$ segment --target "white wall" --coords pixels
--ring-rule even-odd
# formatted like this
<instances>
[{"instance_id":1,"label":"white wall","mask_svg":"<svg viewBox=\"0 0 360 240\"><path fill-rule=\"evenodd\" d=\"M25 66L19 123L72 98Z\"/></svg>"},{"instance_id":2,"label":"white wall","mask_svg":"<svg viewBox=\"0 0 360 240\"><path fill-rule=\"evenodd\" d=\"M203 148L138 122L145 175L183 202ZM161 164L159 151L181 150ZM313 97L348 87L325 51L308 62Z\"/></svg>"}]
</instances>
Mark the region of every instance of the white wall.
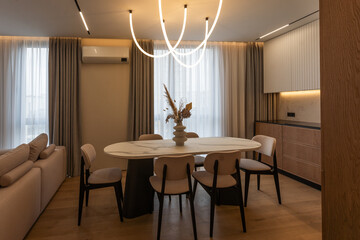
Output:
<instances>
[{"instance_id":1,"label":"white wall","mask_svg":"<svg viewBox=\"0 0 360 240\"><path fill-rule=\"evenodd\" d=\"M113 143L127 140L128 111L129 101L130 64L82 64L80 84L80 109L82 137L82 144L89 143L94 144L97 154L97 158L92 168L96 169L108 167L119 167L123 169L127 166L127 161L106 155L103 150L106 146ZM131 47L131 40L111 39L82 39L82 46L124 46Z\"/></svg>"}]
</instances>

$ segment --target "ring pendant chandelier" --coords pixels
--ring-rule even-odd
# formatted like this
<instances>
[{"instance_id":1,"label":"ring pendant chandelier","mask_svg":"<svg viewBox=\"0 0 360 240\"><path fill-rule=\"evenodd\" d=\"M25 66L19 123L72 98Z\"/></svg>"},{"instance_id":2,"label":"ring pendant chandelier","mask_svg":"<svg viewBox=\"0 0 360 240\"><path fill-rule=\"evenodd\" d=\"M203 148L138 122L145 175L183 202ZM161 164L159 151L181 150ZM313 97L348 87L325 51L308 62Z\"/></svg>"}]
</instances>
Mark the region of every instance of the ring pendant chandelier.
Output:
<instances>
[{"instance_id":1,"label":"ring pendant chandelier","mask_svg":"<svg viewBox=\"0 0 360 240\"><path fill-rule=\"evenodd\" d=\"M132 14L132 10L129 10L129 18L131 34L134 41L138 49L144 54L149 57L154 58L158 58L165 57L171 54L176 61L181 65L188 68L192 68L200 63L204 55L208 40L212 33L218 20L221 10L223 0L219 0L219 5L217 11L216 16L210 30L208 28L208 16L205 20L205 36L203 41L194 49L188 52L180 52L176 50L179 45L181 41L186 28L187 12L187 5L184 5L184 15L182 29L179 38L174 46L172 46L168 38L165 25L165 20L163 19L162 6L161 0L158 1L159 9L159 15L160 23L164 39L169 50L163 54L159 55L154 55L147 52L140 46L136 38L133 27ZM190 55L196 52L196 51L202 48L201 54L199 58L195 63L191 64L187 64L180 60L179 56L185 56Z\"/></svg>"}]
</instances>

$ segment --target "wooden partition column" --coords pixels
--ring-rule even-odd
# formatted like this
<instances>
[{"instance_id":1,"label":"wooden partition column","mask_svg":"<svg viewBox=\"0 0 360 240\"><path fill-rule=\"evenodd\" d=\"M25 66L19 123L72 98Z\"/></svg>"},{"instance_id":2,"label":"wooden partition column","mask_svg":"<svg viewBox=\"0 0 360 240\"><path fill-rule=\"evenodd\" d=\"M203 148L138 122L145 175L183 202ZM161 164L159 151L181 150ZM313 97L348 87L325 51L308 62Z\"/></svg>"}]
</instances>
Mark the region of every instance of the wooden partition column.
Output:
<instances>
[{"instance_id":1,"label":"wooden partition column","mask_svg":"<svg viewBox=\"0 0 360 240\"><path fill-rule=\"evenodd\" d=\"M351 240L360 239L360 0L320 0L320 44L321 78L321 94L322 166L323 240Z\"/></svg>"}]
</instances>

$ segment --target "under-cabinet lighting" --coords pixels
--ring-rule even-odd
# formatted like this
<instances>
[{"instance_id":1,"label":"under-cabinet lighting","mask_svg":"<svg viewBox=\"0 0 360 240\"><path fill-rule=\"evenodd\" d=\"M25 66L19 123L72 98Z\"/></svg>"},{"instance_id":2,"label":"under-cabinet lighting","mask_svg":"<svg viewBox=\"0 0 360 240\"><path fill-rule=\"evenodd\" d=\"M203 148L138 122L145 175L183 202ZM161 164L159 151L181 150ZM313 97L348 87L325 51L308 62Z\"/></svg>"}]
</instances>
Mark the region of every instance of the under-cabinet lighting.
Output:
<instances>
[{"instance_id":1,"label":"under-cabinet lighting","mask_svg":"<svg viewBox=\"0 0 360 240\"><path fill-rule=\"evenodd\" d=\"M280 92L280 95L283 96L297 96L314 95L320 95L320 90L307 90L303 91L296 91L284 92Z\"/></svg>"}]
</instances>

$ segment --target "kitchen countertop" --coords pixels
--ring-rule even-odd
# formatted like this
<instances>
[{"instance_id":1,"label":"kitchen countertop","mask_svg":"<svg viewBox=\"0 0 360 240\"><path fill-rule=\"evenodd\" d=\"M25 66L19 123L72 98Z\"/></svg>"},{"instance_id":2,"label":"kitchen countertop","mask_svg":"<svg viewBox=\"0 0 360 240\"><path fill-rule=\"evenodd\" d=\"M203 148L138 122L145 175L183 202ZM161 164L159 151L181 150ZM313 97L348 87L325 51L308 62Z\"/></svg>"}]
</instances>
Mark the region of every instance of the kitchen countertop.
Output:
<instances>
[{"instance_id":1,"label":"kitchen countertop","mask_svg":"<svg viewBox=\"0 0 360 240\"><path fill-rule=\"evenodd\" d=\"M320 123L304 122L299 121L283 120L273 120L269 121L255 121L257 122L273 124L276 124L288 126L301 127L315 129L321 129L321 125Z\"/></svg>"}]
</instances>

